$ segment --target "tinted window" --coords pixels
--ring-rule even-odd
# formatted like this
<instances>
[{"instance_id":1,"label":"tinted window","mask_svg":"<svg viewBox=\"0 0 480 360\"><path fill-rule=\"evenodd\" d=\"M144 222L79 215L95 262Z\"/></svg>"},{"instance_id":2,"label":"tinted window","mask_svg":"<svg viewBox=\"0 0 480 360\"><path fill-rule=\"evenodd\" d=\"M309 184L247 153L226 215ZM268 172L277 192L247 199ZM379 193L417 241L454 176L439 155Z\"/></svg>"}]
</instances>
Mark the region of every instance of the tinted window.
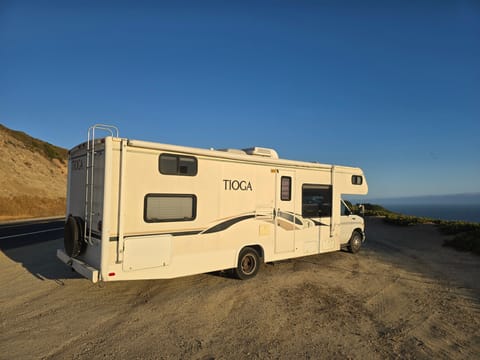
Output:
<instances>
[{"instance_id":1,"label":"tinted window","mask_svg":"<svg viewBox=\"0 0 480 360\"><path fill-rule=\"evenodd\" d=\"M352 184L357 185L362 185L363 181L363 177L358 175L353 175L352 178Z\"/></svg>"},{"instance_id":2,"label":"tinted window","mask_svg":"<svg viewBox=\"0 0 480 360\"><path fill-rule=\"evenodd\" d=\"M325 185L314 185L307 184L302 186L302 217L331 217L332 201L332 190L331 186Z\"/></svg>"},{"instance_id":3,"label":"tinted window","mask_svg":"<svg viewBox=\"0 0 480 360\"><path fill-rule=\"evenodd\" d=\"M290 201L291 199L291 177L287 177L283 176L281 178L281 200L284 201Z\"/></svg>"},{"instance_id":4,"label":"tinted window","mask_svg":"<svg viewBox=\"0 0 480 360\"><path fill-rule=\"evenodd\" d=\"M196 195L178 194L149 194L145 196L144 205L144 221L149 222L184 221L190 221L195 219L196 215Z\"/></svg>"},{"instance_id":5,"label":"tinted window","mask_svg":"<svg viewBox=\"0 0 480 360\"><path fill-rule=\"evenodd\" d=\"M162 154L160 157L160 172L164 174L177 174L177 169L178 157L176 156L166 154Z\"/></svg>"},{"instance_id":6,"label":"tinted window","mask_svg":"<svg viewBox=\"0 0 480 360\"><path fill-rule=\"evenodd\" d=\"M348 216L352 214L349 208L345 205L343 201L341 201L341 216Z\"/></svg>"},{"instance_id":7,"label":"tinted window","mask_svg":"<svg viewBox=\"0 0 480 360\"><path fill-rule=\"evenodd\" d=\"M197 159L193 157L170 154L161 154L159 158L159 169L160 173L167 175L174 175L195 176L197 173Z\"/></svg>"}]
</instances>

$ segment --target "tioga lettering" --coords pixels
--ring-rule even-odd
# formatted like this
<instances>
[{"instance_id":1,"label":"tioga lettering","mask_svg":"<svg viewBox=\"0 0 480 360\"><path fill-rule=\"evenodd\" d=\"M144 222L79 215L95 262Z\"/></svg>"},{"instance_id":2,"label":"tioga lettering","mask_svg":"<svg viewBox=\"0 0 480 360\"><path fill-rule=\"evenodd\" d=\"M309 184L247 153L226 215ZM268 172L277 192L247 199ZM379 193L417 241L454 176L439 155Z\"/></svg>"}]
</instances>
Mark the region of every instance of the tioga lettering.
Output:
<instances>
[{"instance_id":1,"label":"tioga lettering","mask_svg":"<svg viewBox=\"0 0 480 360\"><path fill-rule=\"evenodd\" d=\"M238 191L236 190L247 191L253 191L252 185L250 181L240 180L235 180L223 179L224 185L224 190L231 190Z\"/></svg>"},{"instance_id":2,"label":"tioga lettering","mask_svg":"<svg viewBox=\"0 0 480 360\"><path fill-rule=\"evenodd\" d=\"M71 162L71 166L72 170L82 170L84 167L84 163L83 159L79 158L80 159L73 159Z\"/></svg>"}]
</instances>

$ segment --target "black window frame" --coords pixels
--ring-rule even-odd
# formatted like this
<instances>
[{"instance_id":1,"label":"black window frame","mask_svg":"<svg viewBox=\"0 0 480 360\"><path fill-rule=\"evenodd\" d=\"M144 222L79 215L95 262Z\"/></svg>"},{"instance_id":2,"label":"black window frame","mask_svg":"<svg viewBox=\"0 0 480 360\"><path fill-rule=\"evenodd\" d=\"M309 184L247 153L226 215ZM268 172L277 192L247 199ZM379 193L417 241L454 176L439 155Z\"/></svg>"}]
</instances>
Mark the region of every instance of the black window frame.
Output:
<instances>
[{"instance_id":1,"label":"black window frame","mask_svg":"<svg viewBox=\"0 0 480 360\"><path fill-rule=\"evenodd\" d=\"M143 218L146 223L157 223L174 222L195 221L197 214L197 196L194 194L162 193L150 193L145 195L144 200L144 205ZM166 219L158 220L147 219L147 208L148 198L152 198L151 197L155 198L162 197L166 197L173 198L171 197L186 198L192 198L192 217L190 218Z\"/></svg>"},{"instance_id":2,"label":"black window frame","mask_svg":"<svg viewBox=\"0 0 480 360\"><path fill-rule=\"evenodd\" d=\"M196 157L192 156L184 155L169 153L163 153L159 155L158 166L159 171L162 175L185 176L196 176L198 173L198 161ZM176 160L176 171L174 172L169 172L165 171L165 168L162 169L162 157L166 157L166 156L170 157L174 157ZM193 160L194 162L194 172L192 173L182 173L181 170L181 161L182 159L186 159Z\"/></svg>"},{"instance_id":3,"label":"black window frame","mask_svg":"<svg viewBox=\"0 0 480 360\"><path fill-rule=\"evenodd\" d=\"M292 197L292 177L288 176L281 176L280 183L280 200L283 201L291 201ZM288 198L284 198L283 185L284 178L286 180L288 180Z\"/></svg>"}]
</instances>

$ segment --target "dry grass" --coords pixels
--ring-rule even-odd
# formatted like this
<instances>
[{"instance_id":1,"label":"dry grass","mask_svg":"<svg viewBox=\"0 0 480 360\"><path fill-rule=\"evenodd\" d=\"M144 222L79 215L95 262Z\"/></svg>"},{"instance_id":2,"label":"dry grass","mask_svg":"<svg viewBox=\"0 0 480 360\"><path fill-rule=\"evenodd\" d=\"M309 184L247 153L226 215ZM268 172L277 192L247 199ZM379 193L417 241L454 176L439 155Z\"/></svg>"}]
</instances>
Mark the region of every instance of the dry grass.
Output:
<instances>
[{"instance_id":1,"label":"dry grass","mask_svg":"<svg viewBox=\"0 0 480 360\"><path fill-rule=\"evenodd\" d=\"M34 138L23 132L10 129L0 124L0 130L19 141L21 145L30 151L39 153L51 160L58 159L61 163L65 164L67 160L68 156L68 151L65 149L51 144L38 139ZM17 145L10 140L10 144L14 146L18 146Z\"/></svg>"},{"instance_id":2,"label":"dry grass","mask_svg":"<svg viewBox=\"0 0 480 360\"><path fill-rule=\"evenodd\" d=\"M49 198L34 196L30 196L20 195L22 196L4 197L0 197L0 219L15 219L39 217L62 216L65 214L66 202L66 198Z\"/></svg>"},{"instance_id":3,"label":"dry grass","mask_svg":"<svg viewBox=\"0 0 480 360\"><path fill-rule=\"evenodd\" d=\"M55 146L34 138L23 132L9 129L0 124L0 220L9 220L40 217L65 216L65 201L67 173L67 150Z\"/></svg>"}]
</instances>

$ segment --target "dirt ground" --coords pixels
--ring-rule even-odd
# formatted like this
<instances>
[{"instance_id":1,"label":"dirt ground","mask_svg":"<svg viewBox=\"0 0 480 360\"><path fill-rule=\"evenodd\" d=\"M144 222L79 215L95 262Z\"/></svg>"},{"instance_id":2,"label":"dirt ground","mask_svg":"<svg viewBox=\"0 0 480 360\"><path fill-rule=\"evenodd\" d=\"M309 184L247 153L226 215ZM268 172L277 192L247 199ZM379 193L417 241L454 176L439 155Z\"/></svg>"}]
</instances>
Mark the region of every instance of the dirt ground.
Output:
<instances>
[{"instance_id":1,"label":"dirt ground","mask_svg":"<svg viewBox=\"0 0 480 360\"><path fill-rule=\"evenodd\" d=\"M0 359L299 359L315 359L324 358L359 359L409 358L422 359L474 359L480 355L480 257L442 247L443 238L432 225L401 227L384 224L381 219L373 218L367 221L368 239L364 248L356 255L344 252L330 253L264 265L255 279L240 281L217 274L205 274L177 279L93 284L73 273L55 257L55 249L63 246L61 239L0 252Z\"/></svg>"}]
</instances>

